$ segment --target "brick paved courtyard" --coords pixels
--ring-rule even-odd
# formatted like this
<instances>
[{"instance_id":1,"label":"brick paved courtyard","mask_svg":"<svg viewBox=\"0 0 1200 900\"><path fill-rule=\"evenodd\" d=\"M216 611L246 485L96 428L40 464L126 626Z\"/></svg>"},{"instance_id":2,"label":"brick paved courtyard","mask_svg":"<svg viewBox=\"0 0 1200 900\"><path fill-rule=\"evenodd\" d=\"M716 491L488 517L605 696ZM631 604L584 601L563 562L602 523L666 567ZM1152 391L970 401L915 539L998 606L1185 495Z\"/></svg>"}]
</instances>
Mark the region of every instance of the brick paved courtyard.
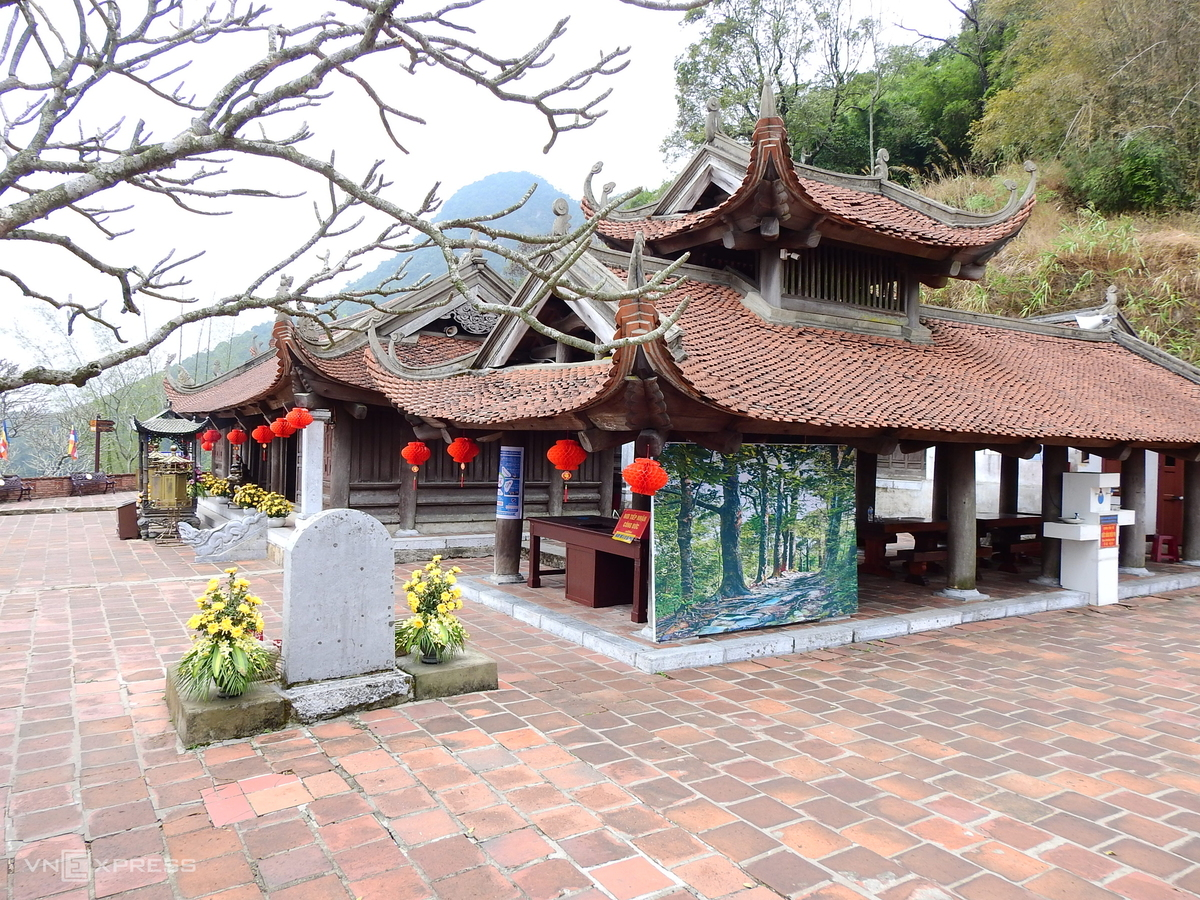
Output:
<instances>
[{"instance_id":1,"label":"brick paved courtyard","mask_svg":"<svg viewBox=\"0 0 1200 900\"><path fill-rule=\"evenodd\" d=\"M1104 609L1044 613L830 651L659 675L644 674L482 608L465 611L475 644L499 660L502 690L372 712L190 752L179 745L163 704L163 665L183 652L192 599L219 567L193 564L185 548L116 540L113 511L0 517L0 786L9 896L16 898L343 898L581 898L706 898L846 900L1177 898L1200 895L1200 758L1196 629L1200 592L1151 597ZM277 632L282 575L274 562L245 566Z\"/></svg>"}]
</instances>

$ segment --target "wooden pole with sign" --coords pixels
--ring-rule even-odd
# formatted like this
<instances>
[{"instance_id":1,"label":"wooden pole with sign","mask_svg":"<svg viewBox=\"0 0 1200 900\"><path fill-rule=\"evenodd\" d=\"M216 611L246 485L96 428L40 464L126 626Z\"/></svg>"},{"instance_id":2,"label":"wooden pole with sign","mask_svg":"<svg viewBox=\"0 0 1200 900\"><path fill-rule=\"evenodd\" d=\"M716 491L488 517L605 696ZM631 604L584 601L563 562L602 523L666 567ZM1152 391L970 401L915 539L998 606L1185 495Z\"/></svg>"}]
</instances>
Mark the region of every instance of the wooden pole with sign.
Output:
<instances>
[{"instance_id":1,"label":"wooden pole with sign","mask_svg":"<svg viewBox=\"0 0 1200 900\"><path fill-rule=\"evenodd\" d=\"M100 452L101 434L115 431L115 421L98 419L89 421L89 429L94 433L94 459L93 472L100 472Z\"/></svg>"}]
</instances>

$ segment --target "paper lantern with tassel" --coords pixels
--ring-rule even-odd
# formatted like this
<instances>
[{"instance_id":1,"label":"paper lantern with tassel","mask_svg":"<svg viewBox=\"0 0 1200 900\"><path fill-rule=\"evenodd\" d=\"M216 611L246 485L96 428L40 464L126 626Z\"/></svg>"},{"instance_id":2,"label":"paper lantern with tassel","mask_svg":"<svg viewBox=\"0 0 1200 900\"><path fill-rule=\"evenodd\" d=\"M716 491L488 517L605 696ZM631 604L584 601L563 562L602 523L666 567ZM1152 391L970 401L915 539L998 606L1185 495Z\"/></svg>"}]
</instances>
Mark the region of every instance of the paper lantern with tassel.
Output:
<instances>
[{"instance_id":1,"label":"paper lantern with tassel","mask_svg":"<svg viewBox=\"0 0 1200 900\"><path fill-rule=\"evenodd\" d=\"M667 484L670 476L655 459L647 458L637 458L633 463L623 469L622 476L633 492L653 497L655 493Z\"/></svg>"},{"instance_id":2,"label":"paper lantern with tassel","mask_svg":"<svg viewBox=\"0 0 1200 900\"><path fill-rule=\"evenodd\" d=\"M236 447L242 445L247 441L248 437L245 431L238 428L234 428L227 433L226 438L230 444Z\"/></svg>"},{"instance_id":3,"label":"paper lantern with tassel","mask_svg":"<svg viewBox=\"0 0 1200 900\"><path fill-rule=\"evenodd\" d=\"M212 442L206 440L201 442L201 449L206 452L211 452L214 446Z\"/></svg>"},{"instance_id":4,"label":"paper lantern with tassel","mask_svg":"<svg viewBox=\"0 0 1200 900\"><path fill-rule=\"evenodd\" d=\"M274 439L275 435L271 428L266 425L260 425L255 427L251 433L252 438L262 446L262 459L265 461L267 457L266 446Z\"/></svg>"},{"instance_id":5,"label":"paper lantern with tassel","mask_svg":"<svg viewBox=\"0 0 1200 900\"><path fill-rule=\"evenodd\" d=\"M473 439L466 437L458 437L448 446L447 451L453 460L460 465L460 488L465 484L465 467L479 454L479 447Z\"/></svg>"},{"instance_id":6,"label":"paper lantern with tassel","mask_svg":"<svg viewBox=\"0 0 1200 900\"><path fill-rule=\"evenodd\" d=\"M294 428L298 430L302 430L314 421L314 418L309 410L303 407L294 407L286 416L287 422Z\"/></svg>"},{"instance_id":7,"label":"paper lantern with tassel","mask_svg":"<svg viewBox=\"0 0 1200 900\"><path fill-rule=\"evenodd\" d=\"M297 429L287 421L286 417L280 417L270 423L270 429L276 437L285 438L292 436Z\"/></svg>"},{"instance_id":8,"label":"paper lantern with tassel","mask_svg":"<svg viewBox=\"0 0 1200 900\"><path fill-rule=\"evenodd\" d=\"M587 457L587 453L578 442L572 439L560 439L547 452L547 458L560 471L560 475L563 482L563 501L569 500L568 489L568 483L573 476L573 472L580 466Z\"/></svg>"},{"instance_id":9,"label":"paper lantern with tassel","mask_svg":"<svg viewBox=\"0 0 1200 900\"><path fill-rule=\"evenodd\" d=\"M214 428L210 428L201 434L200 437L201 441L210 445L215 445L220 440L222 436L220 432ZM210 447L204 449L211 449L211 446Z\"/></svg>"},{"instance_id":10,"label":"paper lantern with tassel","mask_svg":"<svg viewBox=\"0 0 1200 900\"><path fill-rule=\"evenodd\" d=\"M431 451L423 441L411 441L401 451L401 456L410 466L413 473L413 489L417 488L417 474L421 466L431 458Z\"/></svg>"}]
</instances>

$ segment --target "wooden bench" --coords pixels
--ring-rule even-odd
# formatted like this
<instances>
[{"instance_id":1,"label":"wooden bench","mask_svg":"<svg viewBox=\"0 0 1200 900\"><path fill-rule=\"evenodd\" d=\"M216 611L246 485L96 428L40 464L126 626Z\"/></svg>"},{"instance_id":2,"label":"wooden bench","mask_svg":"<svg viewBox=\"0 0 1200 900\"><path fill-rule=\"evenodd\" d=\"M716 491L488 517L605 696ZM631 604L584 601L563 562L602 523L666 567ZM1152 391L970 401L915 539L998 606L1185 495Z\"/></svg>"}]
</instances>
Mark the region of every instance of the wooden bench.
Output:
<instances>
[{"instance_id":1,"label":"wooden bench","mask_svg":"<svg viewBox=\"0 0 1200 900\"><path fill-rule=\"evenodd\" d=\"M0 500L31 500L32 487L24 484L18 475L2 475L0 479Z\"/></svg>"},{"instance_id":2,"label":"wooden bench","mask_svg":"<svg viewBox=\"0 0 1200 900\"><path fill-rule=\"evenodd\" d=\"M948 550L943 547L935 549L922 549L902 550L898 552L897 558L903 560L906 573L905 582L924 586L928 584L927 574L930 563L940 563L946 561L948 557ZM976 547L976 559L986 559L991 557L993 552L992 547Z\"/></svg>"},{"instance_id":3,"label":"wooden bench","mask_svg":"<svg viewBox=\"0 0 1200 900\"><path fill-rule=\"evenodd\" d=\"M71 481L71 494L81 496L88 494L101 494L109 491L116 492L116 484L114 479L102 472L94 473L71 473L69 477Z\"/></svg>"}]
</instances>

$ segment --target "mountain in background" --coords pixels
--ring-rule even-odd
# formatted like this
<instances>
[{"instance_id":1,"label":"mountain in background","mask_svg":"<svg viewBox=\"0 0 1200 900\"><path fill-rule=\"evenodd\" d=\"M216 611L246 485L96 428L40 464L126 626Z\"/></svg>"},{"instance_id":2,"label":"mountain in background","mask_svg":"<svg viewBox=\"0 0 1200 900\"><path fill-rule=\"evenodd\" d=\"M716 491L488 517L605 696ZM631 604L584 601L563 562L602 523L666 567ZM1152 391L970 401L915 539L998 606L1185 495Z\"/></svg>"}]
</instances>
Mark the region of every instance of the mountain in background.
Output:
<instances>
[{"instance_id":1,"label":"mountain in background","mask_svg":"<svg viewBox=\"0 0 1200 900\"><path fill-rule=\"evenodd\" d=\"M438 222L450 219L478 217L506 208L518 202L531 186L538 185L537 190L523 207L495 222L497 227L526 234L550 234L555 217L552 208L554 201L560 197L568 201L573 225L582 221L580 208L573 199L535 174L527 172L503 172L495 173L462 188L445 201L433 221ZM445 271L444 259L439 248L431 247L410 253L397 255L347 286L351 290L362 290L377 286L395 274L407 258L408 266L400 283L407 286L426 274L436 277ZM519 281L522 275L509 269L506 260L493 253L484 253L490 264L512 280ZM340 307L338 314L344 316L364 309L366 305L347 302ZM506 241L507 245L514 246L514 242Z\"/></svg>"},{"instance_id":2,"label":"mountain in background","mask_svg":"<svg viewBox=\"0 0 1200 900\"><path fill-rule=\"evenodd\" d=\"M551 232L555 216L551 209L554 201L561 197L568 201L573 225L583 221L578 203L537 175L527 172L503 172L493 174L460 189L444 202L434 221L482 216L505 208L516 203L533 184L539 186L525 206L497 221L499 227L527 234L547 234ZM244 363L254 355L253 350L264 351L268 349L273 320L268 319L209 348L172 363L171 372L177 376L180 365L197 383L203 383ZM394 274L408 257L410 261L401 284L410 284L426 273L435 278L445 270L441 251L433 247L407 254L398 254L346 286L347 290L363 290L377 286ZM512 280L519 281L522 275L507 266L507 262L496 254L484 253L490 264ZM339 307L339 316L347 316L366 308L365 304L348 302Z\"/></svg>"}]
</instances>

